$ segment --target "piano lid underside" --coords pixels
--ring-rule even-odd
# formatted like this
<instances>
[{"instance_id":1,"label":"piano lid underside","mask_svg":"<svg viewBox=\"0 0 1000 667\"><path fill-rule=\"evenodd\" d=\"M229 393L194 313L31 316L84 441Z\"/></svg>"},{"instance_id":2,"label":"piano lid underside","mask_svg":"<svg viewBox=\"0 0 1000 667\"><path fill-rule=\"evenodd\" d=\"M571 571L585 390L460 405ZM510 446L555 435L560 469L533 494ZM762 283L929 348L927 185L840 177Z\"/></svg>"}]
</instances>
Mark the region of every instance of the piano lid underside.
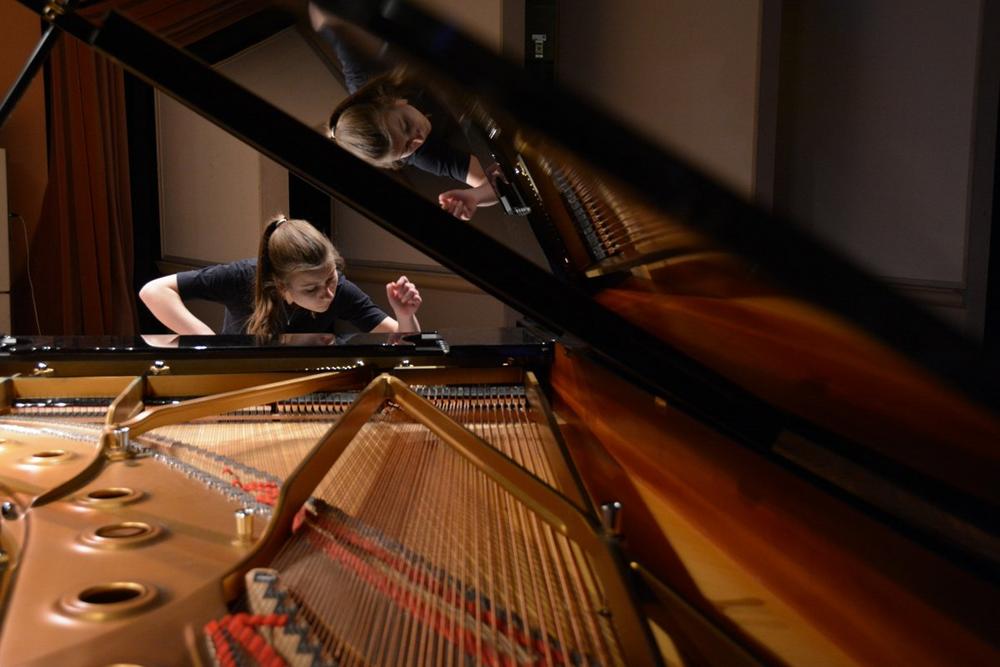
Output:
<instances>
[{"instance_id":1,"label":"piano lid underside","mask_svg":"<svg viewBox=\"0 0 1000 667\"><path fill-rule=\"evenodd\" d=\"M731 252L680 218L651 206L614 176L587 164L545 137L515 128L509 141L519 163L516 178L534 198L536 225L552 226L564 243L561 256L551 258L592 291L596 302L762 400L761 411L777 409L779 429L808 440L819 438L840 451L863 449L907 470L993 506L999 506L994 443L1000 440L1000 423L989 410L968 400L901 355L845 320L797 295L793 286L780 286L759 266ZM941 451L961 451L961 456L941 457ZM755 443L769 448L773 441Z\"/></svg>"}]
</instances>

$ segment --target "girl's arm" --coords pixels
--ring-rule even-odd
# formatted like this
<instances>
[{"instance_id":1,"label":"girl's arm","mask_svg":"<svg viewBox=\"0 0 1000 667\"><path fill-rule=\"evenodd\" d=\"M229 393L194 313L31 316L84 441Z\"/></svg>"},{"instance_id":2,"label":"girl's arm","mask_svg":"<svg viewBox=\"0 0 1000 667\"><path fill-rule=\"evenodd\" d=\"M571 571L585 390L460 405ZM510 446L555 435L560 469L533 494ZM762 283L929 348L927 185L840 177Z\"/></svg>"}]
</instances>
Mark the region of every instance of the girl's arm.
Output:
<instances>
[{"instance_id":1,"label":"girl's arm","mask_svg":"<svg viewBox=\"0 0 1000 667\"><path fill-rule=\"evenodd\" d=\"M474 155L470 155L470 160L466 183L472 187L465 189L455 189L444 192L439 195L439 202L442 207L457 218L464 220L470 220L478 207L494 205L498 200L497 195L479 161Z\"/></svg>"},{"instance_id":2,"label":"girl's arm","mask_svg":"<svg viewBox=\"0 0 1000 667\"><path fill-rule=\"evenodd\" d=\"M177 334L213 335L214 331L190 312L184 304L180 296L178 288L176 274L158 278L145 284L139 293L141 299L158 320Z\"/></svg>"},{"instance_id":3,"label":"girl's arm","mask_svg":"<svg viewBox=\"0 0 1000 667\"><path fill-rule=\"evenodd\" d=\"M397 319L387 317L371 331L375 333L394 332L415 332L420 331L420 326L415 314L422 302L419 292L414 284L405 276L400 276L397 280L386 284L386 295Z\"/></svg>"},{"instance_id":4,"label":"girl's arm","mask_svg":"<svg viewBox=\"0 0 1000 667\"><path fill-rule=\"evenodd\" d=\"M318 32L325 26L334 26L340 23L338 19L318 7L313 2L308 2L308 14L313 30Z\"/></svg>"},{"instance_id":5,"label":"girl's arm","mask_svg":"<svg viewBox=\"0 0 1000 667\"><path fill-rule=\"evenodd\" d=\"M386 43L360 28L318 7L310 1L308 8L310 23L314 31L330 45L339 61L349 93L353 93L371 78L382 71L385 67L375 65Z\"/></svg>"}]
</instances>

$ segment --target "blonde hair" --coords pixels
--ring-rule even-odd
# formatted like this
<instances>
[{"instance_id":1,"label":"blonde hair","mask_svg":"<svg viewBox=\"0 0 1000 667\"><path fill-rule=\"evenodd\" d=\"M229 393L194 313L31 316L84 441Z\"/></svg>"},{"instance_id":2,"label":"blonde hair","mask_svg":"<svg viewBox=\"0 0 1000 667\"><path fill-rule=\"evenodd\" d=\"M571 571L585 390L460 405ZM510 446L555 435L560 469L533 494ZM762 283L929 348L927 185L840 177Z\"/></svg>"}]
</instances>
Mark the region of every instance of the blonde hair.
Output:
<instances>
[{"instance_id":1,"label":"blonde hair","mask_svg":"<svg viewBox=\"0 0 1000 667\"><path fill-rule=\"evenodd\" d=\"M398 100L408 98L405 84L406 70L401 66L372 79L339 104L332 112L326 128L327 136L353 155L377 167L389 169L400 169L405 161L392 158L392 142L385 115L396 106Z\"/></svg>"},{"instance_id":2,"label":"blonde hair","mask_svg":"<svg viewBox=\"0 0 1000 667\"><path fill-rule=\"evenodd\" d=\"M254 295L254 310L247 323L248 334L266 337L282 333L286 325L281 293L294 273L334 266L339 271L343 271L343 259L328 237L305 220L288 219L282 214L270 220L264 231L259 245Z\"/></svg>"}]
</instances>

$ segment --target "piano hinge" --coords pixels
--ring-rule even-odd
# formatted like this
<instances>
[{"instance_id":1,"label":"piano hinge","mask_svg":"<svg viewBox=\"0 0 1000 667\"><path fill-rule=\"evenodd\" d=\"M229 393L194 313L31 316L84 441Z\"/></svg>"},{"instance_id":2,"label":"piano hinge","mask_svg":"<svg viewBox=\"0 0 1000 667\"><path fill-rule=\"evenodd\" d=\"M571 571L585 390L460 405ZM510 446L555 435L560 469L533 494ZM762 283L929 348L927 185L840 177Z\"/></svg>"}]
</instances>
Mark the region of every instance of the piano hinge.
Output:
<instances>
[{"instance_id":1,"label":"piano hinge","mask_svg":"<svg viewBox=\"0 0 1000 667\"><path fill-rule=\"evenodd\" d=\"M48 21L54 21L57 17L62 16L72 9L70 6L70 0L48 0L45 5L42 11L43 18Z\"/></svg>"},{"instance_id":2,"label":"piano hinge","mask_svg":"<svg viewBox=\"0 0 1000 667\"><path fill-rule=\"evenodd\" d=\"M148 370L148 374L155 376L166 374L170 374L171 369L163 360L155 360Z\"/></svg>"},{"instance_id":3,"label":"piano hinge","mask_svg":"<svg viewBox=\"0 0 1000 667\"><path fill-rule=\"evenodd\" d=\"M51 367L45 362L39 361L31 371L31 375L37 377L47 377L55 374L55 369Z\"/></svg>"},{"instance_id":4,"label":"piano hinge","mask_svg":"<svg viewBox=\"0 0 1000 667\"><path fill-rule=\"evenodd\" d=\"M450 346L444 338L435 331L426 331L403 335L402 339L407 342L414 344L414 352L421 353L429 353L448 354L450 350Z\"/></svg>"}]
</instances>

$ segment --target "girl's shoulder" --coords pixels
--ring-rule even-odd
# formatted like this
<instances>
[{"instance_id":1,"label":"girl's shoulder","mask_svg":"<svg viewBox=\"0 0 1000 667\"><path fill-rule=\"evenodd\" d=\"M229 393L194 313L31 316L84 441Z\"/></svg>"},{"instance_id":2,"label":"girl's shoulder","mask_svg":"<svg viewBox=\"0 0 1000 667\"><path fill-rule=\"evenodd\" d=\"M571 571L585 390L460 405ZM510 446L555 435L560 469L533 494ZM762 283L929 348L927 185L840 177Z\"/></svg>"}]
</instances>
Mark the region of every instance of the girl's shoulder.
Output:
<instances>
[{"instance_id":1,"label":"girl's shoulder","mask_svg":"<svg viewBox=\"0 0 1000 667\"><path fill-rule=\"evenodd\" d=\"M206 267L202 270L205 275L209 276L218 281L237 283L254 282L256 275L257 258L246 258L227 263Z\"/></svg>"}]
</instances>

